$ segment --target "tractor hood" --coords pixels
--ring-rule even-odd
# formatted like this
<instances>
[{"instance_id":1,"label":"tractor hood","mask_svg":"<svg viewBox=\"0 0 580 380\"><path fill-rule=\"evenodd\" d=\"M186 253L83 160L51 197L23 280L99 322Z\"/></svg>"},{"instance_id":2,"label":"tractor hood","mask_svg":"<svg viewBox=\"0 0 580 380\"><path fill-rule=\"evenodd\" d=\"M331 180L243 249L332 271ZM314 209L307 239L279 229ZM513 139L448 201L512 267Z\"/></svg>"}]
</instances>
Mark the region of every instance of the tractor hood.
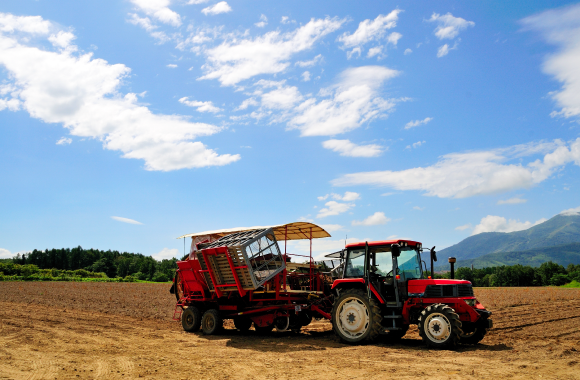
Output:
<instances>
[{"instance_id":1,"label":"tractor hood","mask_svg":"<svg viewBox=\"0 0 580 380\"><path fill-rule=\"evenodd\" d=\"M430 285L466 285L471 286L471 282L466 280L444 279L418 279L416 280L409 280L407 285L409 294L421 294L425 293L426 287Z\"/></svg>"}]
</instances>

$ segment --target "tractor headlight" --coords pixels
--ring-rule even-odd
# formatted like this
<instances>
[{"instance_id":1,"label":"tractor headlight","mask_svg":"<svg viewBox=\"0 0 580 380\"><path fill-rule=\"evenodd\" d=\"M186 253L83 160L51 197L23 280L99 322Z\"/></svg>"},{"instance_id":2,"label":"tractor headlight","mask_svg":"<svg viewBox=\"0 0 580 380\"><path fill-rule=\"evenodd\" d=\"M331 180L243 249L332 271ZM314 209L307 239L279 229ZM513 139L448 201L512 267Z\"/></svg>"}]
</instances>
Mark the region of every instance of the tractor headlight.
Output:
<instances>
[{"instance_id":1,"label":"tractor headlight","mask_svg":"<svg viewBox=\"0 0 580 380\"><path fill-rule=\"evenodd\" d=\"M475 300L477 299L466 299L464 300L469 306L474 307L477 301Z\"/></svg>"}]
</instances>

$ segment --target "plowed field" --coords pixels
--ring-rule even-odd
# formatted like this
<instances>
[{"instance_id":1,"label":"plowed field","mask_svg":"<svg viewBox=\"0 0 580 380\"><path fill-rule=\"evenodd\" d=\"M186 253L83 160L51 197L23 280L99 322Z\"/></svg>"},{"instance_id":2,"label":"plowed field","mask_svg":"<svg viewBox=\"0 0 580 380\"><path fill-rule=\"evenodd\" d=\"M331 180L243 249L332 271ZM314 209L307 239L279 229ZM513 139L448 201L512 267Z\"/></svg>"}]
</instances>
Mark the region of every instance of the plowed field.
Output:
<instances>
[{"instance_id":1,"label":"plowed field","mask_svg":"<svg viewBox=\"0 0 580 380\"><path fill-rule=\"evenodd\" d=\"M528 288L475 289L476 296L493 314L494 328L479 345L462 347L454 351L428 350L420 340L416 328L412 328L399 345L389 345L384 343L362 346L347 346L336 340L327 321L314 322L299 334L273 333L265 338L254 333L240 334L229 327L223 335L207 337L183 332L179 323L171 320L174 302L166 284L44 283L0 282L0 379L60 379L64 378L113 379L141 378L170 379L340 379L357 378L504 379L580 379L580 289Z\"/></svg>"}]
</instances>

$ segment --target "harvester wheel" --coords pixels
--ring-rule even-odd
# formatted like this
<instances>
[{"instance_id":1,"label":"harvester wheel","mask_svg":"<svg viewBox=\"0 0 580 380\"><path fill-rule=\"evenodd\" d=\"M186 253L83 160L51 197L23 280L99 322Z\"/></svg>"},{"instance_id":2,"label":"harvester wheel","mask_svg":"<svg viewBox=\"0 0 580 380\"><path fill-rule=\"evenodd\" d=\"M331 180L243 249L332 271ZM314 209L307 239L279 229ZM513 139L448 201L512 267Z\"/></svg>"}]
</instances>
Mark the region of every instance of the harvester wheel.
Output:
<instances>
[{"instance_id":1,"label":"harvester wheel","mask_svg":"<svg viewBox=\"0 0 580 380\"><path fill-rule=\"evenodd\" d=\"M252 325L252 321L250 318L241 316L242 317L238 317L234 318L234 326L241 332L245 332L249 330Z\"/></svg>"},{"instance_id":2,"label":"harvester wheel","mask_svg":"<svg viewBox=\"0 0 580 380\"><path fill-rule=\"evenodd\" d=\"M183 329L188 332L196 332L200 330L201 324L201 312L196 306L190 306L182 312L182 317L181 317Z\"/></svg>"},{"instance_id":3,"label":"harvester wheel","mask_svg":"<svg viewBox=\"0 0 580 380\"><path fill-rule=\"evenodd\" d=\"M489 329L487 327L487 320L485 320L484 323L476 323L475 327L471 331L467 332L463 332L460 337L460 344L470 344L474 345L479 343L483 339L487 333Z\"/></svg>"},{"instance_id":4,"label":"harvester wheel","mask_svg":"<svg viewBox=\"0 0 580 380\"><path fill-rule=\"evenodd\" d=\"M458 315L452 308L444 304L435 304L428 307L422 311L419 320L418 327L419 333L423 341L431 347L438 348L452 348L457 345L463 332L461 328L462 325Z\"/></svg>"},{"instance_id":5,"label":"harvester wheel","mask_svg":"<svg viewBox=\"0 0 580 380\"><path fill-rule=\"evenodd\" d=\"M206 335L212 335L217 334L222 331L223 325L223 320L220 316L218 310L214 309L208 309L203 315L201 323L202 332Z\"/></svg>"},{"instance_id":6,"label":"harvester wheel","mask_svg":"<svg viewBox=\"0 0 580 380\"><path fill-rule=\"evenodd\" d=\"M342 291L340 296L334 301L332 313L332 321L333 329L339 338L345 343L354 344L364 342L370 342L376 339L384 328L381 326L382 316L378 304L372 299L369 300L367 293L359 289L347 289Z\"/></svg>"}]
</instances>

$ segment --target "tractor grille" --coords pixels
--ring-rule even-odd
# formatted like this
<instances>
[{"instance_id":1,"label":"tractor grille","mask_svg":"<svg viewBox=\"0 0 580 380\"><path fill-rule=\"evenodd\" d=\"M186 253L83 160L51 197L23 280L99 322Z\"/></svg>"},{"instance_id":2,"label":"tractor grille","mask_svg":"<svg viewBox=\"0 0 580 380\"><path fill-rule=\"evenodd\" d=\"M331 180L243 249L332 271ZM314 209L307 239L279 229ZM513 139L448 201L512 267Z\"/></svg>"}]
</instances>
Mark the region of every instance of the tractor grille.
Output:
<instances>
[{"instance_id":1,"label":"tractor grille","mask_svg":"<svg viewBox=\"0 0 580 380\"><path fill-rule=\"evenodd\" d=\"M428 285L425 290L424 297L473 297L474 295L473 290L471 285L462 284L460 285Z\"/></svg>"}]
</instances>

